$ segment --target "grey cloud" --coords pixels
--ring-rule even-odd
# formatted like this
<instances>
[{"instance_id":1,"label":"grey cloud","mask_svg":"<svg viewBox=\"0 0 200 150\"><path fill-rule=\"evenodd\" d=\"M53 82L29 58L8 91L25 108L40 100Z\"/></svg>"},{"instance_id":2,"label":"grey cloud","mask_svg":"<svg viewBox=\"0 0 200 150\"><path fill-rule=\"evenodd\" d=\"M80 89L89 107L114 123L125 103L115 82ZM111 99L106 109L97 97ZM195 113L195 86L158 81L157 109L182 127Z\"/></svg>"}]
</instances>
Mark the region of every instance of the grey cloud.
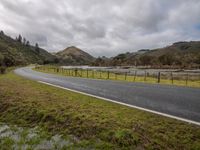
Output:
<instances>
[{"instance_id":1,"label":"grey cloud","mask_svg":"<svg viewBox=\"0 0 200 150\"><path fill-rule=\"evenodd\" d=\"M122 52L133 51L145 48L154 48L168 45L174 42L184 40L200 40L200 29L198 28L200 25L200 1L198 0L145 0L108 0L104 1L94 0L78 0L74 1L70 0L61 0L57 1L53 0L14 0L1 0L0 5L0 29L5 31L8 34L14 37L19 34L23 35L33 43L38 42L40 46L50 51L56 51L64 49L65 47L74 45L79 47L96 56L100 56L104 55L108 56L112 56Z\"/></svg>"}]
</instances>

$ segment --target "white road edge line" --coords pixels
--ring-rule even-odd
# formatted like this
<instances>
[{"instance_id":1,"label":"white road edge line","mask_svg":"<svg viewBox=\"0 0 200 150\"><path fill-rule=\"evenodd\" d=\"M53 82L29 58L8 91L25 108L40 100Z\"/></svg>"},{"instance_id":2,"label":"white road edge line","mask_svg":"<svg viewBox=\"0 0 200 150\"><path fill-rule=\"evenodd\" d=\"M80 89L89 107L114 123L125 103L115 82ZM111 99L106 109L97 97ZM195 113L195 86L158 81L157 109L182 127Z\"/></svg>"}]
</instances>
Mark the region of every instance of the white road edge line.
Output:
<instances>
[{"instance_id":1,"label":"white road edge line","mask_svg":"<svg viewBox=\"0 0 200 150\"><path fill-rule=\"evenodd\" d=\"M170 118L171 118L182 121L186 122L190 124L194 124L200 126L200 122L198 122L186 119L179 117L178 117L171 115L167 114L152 110L140 107L133 105L128 104L121 102L120 102L106 98L94 95L79 91L67 88L57 85L52 84L47 82L39 81L37 82L41 83L55 87L67 90L73 92L74 92L85 95L100 99L111 102L122 105L137 109L141 110L155 114L163 116Z\"/></svg>"}]
</instances>

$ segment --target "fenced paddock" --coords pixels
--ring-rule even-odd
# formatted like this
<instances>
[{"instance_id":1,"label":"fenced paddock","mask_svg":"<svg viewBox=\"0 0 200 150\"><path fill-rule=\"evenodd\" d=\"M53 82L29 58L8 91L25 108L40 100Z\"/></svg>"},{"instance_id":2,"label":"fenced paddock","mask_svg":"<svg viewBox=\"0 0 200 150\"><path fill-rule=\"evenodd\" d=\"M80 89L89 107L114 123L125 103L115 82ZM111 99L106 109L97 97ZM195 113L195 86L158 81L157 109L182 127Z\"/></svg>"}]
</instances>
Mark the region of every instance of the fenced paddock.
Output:
<instances>
[{"instance_id":1,"label":"fenced paddock","mask_svg":"<svg viewBox=\"0 0 200 150\"><path fill-rule=\"evenodd\" d=\"M197 73L190 72L186 72L166 71L159 71L153 70L155 71L143 70L139 70L121 71L117 71L117 69L112 70L108 69L109 70L103 69L105 70L97 69L91 69L71 68L65 68L53 66L36 66L34 69L38 71L50 73L58 74L66 76L78 77L89 78L97 79L112 80L118 80L132 82L143 82L148 83L167 84L176 85L194 87L200 87L200 73L196 72Z\"/></svg>"}]
</instances>

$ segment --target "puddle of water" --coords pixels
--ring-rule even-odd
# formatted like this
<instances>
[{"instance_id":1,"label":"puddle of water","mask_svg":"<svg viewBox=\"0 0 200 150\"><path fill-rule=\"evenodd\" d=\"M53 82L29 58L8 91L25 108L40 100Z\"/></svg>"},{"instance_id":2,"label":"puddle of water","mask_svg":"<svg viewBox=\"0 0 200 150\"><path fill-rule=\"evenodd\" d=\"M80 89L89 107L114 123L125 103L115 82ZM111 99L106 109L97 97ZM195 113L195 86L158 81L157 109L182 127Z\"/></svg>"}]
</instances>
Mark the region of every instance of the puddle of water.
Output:
<instances>
[{"instance_id":1,"label":"puddle of water","mask_svg":"<svg viewBox=\"0 0 200 150\"><path fill-rule=\"evenodd\" d=\"M65 149L73 145L73 140L69 138L69 139L64 138L60 135L57 135L51 136L46 133L40 129L38 128L23 128L15 126L9 126L5 124L0 124L0 148L2 147L8 149L19 150L17 149L23 150L30 149L39 150L43 149L41 150L60 149Z\"/></svg>"}]
</instances>

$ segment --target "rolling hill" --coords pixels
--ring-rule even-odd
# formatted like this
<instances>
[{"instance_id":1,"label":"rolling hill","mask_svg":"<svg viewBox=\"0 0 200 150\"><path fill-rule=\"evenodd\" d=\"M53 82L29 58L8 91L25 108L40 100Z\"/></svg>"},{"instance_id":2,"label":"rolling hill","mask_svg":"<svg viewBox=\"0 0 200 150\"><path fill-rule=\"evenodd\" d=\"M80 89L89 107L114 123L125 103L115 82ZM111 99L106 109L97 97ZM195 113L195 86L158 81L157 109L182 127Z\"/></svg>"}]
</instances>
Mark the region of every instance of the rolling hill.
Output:
<instances>
[{"instance_id":1,"label":"rolling hill","mask_svg":"<svg viewBox=\"0 0 200 150\"><path fill-rule=\"evenodd\" d=\"M192 41L188 42L178 42L166 47L151 50L147 49L143 49L136 52L130 53L129 52L117 55L117 56L111 58L105 62L99 61L100 58L98 58L98 62L112 66L126 66L130 65L143 66L150 66L154 68L199 68L200 66L200 41ZM99 65L96 60L94 64Z\"/></svg>"},{"instance_id":2,"label":"rolling hill","mask_svg":"<svg viewBox=\"0 0 200 150\"><path fill-rule=\"evenodd\" d=\"M94 57L80 49L74 46L70 47L69 47L55 54L59 60L59 63L65 65L87 65L92 63L95 59Z\"/></svg>"},{"instance_id":3,"label":"rolling hill","mask_svg":"<svg viewBox=\"0 0 200 150\"><path fill-rule=\"evenodd\" d=\"M151 49L153 50L146 49L138 50L140 51L130 53L130 52L120 54L114 57L109 58L105 57L94 58L94 57L80 49L74 46L69 47L63 50L56 53L52 54L43 49L18 40L19 39L14 39L4 34L2 30L0 33L0 65L10 66L25 65L33 63L42 64L54 63L58 63L61 65L84 65L107 66L146 66L154 68L200 68L200 41L181 42L177 42L169 46L163 48Z\"/></svg>"},{"instance_id":4,"label":"rolling hill","mask_svg":"<svg viewBox=\"0 0 200 150\"><path fill-rule=\"evenodd\" d=\"M55 61L56 57L45 50L38 47L32 46L28 43L30 42L25 43L17 41L6 35L1 30L0 37L0 65L10 66L25 65L33 63L44 64L48 63L52 63Z\"/></svg>"}]
</instances>

